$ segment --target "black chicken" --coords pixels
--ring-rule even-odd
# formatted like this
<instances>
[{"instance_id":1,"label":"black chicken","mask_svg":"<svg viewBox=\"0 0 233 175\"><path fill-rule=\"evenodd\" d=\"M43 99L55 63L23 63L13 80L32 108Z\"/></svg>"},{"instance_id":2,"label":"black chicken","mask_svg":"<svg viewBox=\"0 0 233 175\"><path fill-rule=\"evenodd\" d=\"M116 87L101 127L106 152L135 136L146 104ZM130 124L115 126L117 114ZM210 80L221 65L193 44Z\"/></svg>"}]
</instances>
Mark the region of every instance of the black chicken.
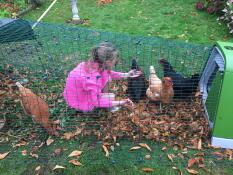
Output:
<instances>
[{"instance_id":1,"label":"black chicken","mask_svg":"<svg viewBox=\"0 0 233 175\"><path fill-rule=\"evenodd\" d=\"M147 88L148 88L146 84L146 80L144 74L143 74L138 77L128 79L128 88L127 93L129 94L130 98L133 102L139 102L139 100L146 96L146 92ZM132 59L131 71L132 69L136 71L141 71L141 70L138 65L136 59Z\"/></svg>"},{"instance_id":2,"label":"black chicken","mask_svg":"<svg viewBox=\"0 0 233 175\"><path fill-rule=\"evenodd\" d=\"M159 62L162 66L163 67L164 77L171 77L173 82L174 96L175 99L187 99L191 97L193 93L197 90L198 84L199 84L200 76L199 74L195 74L190 77L185 77L181 74L176 72L168 61L164 59L160 59Z\"/></svg>"}]
</instances>

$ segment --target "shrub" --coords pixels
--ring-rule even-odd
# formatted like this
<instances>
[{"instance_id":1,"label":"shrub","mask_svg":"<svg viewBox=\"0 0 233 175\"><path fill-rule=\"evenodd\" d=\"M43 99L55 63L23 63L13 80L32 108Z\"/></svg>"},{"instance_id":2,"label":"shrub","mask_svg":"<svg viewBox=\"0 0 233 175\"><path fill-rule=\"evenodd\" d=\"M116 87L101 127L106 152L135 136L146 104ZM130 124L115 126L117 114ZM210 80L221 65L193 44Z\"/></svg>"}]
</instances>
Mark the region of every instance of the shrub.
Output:
<instances>
[{"instance_id":1,"label":"shrub","mask_svg":"<svg viewBox=\"0 0 233 175\"><path fill-rule=\"evenodd\" d=\"M229 27L230 33L233 33L233 0L228 0L226 3L225 8L221 11L223 11L224 15L222 15L222 16L217 19L220 20L221 20L226 22L228 29Z\"/></svg>"},{"instance_id":2,"label":"shrub","mask_svg":"<svg viewBox=\"0 0 233 175\"><path fill-rule=\"evenodd\" d=\"M209 14L215 14L218 16L217 20L220 20L226 22L227 26L229 29L230 33L233 33L233 0L204 0L196 3L196 9L199 10L207 10L205 11Z\"/></svg>"},{"instance_id":3,"label":"shrub","mask_svg":"<svg viewBox=\"0 0 233 175\"><path fill-rule=\"evenodd\" d=\"M228 0L202 0L204 1L200 1L196 3L196 9L201 10L206 10L207 13L212 14L218 14L216 15L221 16L223 15L223 11L221 10L223 10L225 5L227 1Z\"/></svg>"},{"instance_id":4,"label":"shrub","mask_svg":"<svg viewBox=\"0 0 233 175\"><path fill-rule=\"evenodd\" d=\"M1 9L0 13L0 17L14 17L18 11L26 7L26 5L25 0L3 0L5 1L0 1L0 9Z\"/></svg>"}]
</instances>

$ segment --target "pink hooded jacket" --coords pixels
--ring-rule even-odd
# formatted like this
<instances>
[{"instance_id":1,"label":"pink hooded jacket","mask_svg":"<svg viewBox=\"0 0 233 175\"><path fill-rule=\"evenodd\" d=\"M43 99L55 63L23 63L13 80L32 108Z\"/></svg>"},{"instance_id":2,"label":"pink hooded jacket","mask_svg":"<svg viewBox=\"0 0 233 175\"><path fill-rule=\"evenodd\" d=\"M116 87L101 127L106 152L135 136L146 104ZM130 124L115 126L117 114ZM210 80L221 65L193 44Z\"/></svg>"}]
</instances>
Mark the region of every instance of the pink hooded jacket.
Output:
<instances>
[{"instance_id":1,"label":"pink hooded jacket","mask_svg":"<svg viewBox=\"0 0 233 175\"><path fill-rule=\"evenodd\" d=\"M113 79L120 79L121 77L121 72L117 72L113 71L105 70L101 72L96 71L88 72L86 70L86 63L82 62L75 68L70 72L68 76L63 94L66 102L70 107L75 109L78 110L86 111L90 111L97 107L106 108L112 107L112 101L109 99L105 98L101 98L102 90L106 85L108 81L110 81Z\"/></svg>"}]
</instances>

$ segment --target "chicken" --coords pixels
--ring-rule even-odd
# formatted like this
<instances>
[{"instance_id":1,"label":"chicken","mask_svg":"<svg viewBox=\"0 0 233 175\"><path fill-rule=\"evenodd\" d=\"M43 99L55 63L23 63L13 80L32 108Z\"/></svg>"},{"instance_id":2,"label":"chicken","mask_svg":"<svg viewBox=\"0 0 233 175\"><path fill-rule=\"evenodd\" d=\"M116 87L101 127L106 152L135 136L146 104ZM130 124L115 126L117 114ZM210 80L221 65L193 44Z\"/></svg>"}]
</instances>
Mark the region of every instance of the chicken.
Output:
<instances>
[{"instance_id":1,"label":"chicken","mask_svg":"<svg viewBox=\"0 0 233 175\"><path fill-rule=\"evenodd\" d=\"M138 102L144 97L146 97L146 88L147 90L146 80L144 74L143 74L138 77L130 78L128 80L128 88L127 93L129 94L130 98L133 102ZM141 70L138 65L136 59L132 59L132 62L131 69L137 71L141 71Z\"/></svg>"},{"instance_id":2,"label":"chicken","mask_svg":"<svg viewBox=\"0 0 233 175\"><path fill-rule=\"evenodd\" d=\"M164 74L164 77L171 77L171 78L173 82L174 94L174 98L179 99L186 99L190 97L196 90L198 86L200 77L199 74L195 74L190 77L185 77L181 74L176 72L168 61L164 59L160 59L159 63L162 65Z\"/></svg>"},{"instance_id":3,"label":"chicken","mask_svg":"<svg viewBox=\"0 0 233 175\"><path fill-rule=\"evenodd\" d=\"M31 90L24 87L18 82L15 84L18 86L21 99L21 104L26 115L31 115L34 122L40 124L45 128L49 135L58 135L58 133L56 130L56 126L52 124L49 120L49 108L46 102L32 92Z\"/></svg>"},{"instance_id":4,"label":"chicken","mask_svg":"<svg viewBox=\"0 0 233 175\"><path fill-rule=\"evenodd\" d=\"M164 77L161 82L161 80L156 74L154 67L155 66L150 66L150 74L149 87L146 92L147 97L151 100L154 101L159 101L163 103L169 103L171 102L174 95L172 79L169 77Z\"/></svg>"}]
</instances>

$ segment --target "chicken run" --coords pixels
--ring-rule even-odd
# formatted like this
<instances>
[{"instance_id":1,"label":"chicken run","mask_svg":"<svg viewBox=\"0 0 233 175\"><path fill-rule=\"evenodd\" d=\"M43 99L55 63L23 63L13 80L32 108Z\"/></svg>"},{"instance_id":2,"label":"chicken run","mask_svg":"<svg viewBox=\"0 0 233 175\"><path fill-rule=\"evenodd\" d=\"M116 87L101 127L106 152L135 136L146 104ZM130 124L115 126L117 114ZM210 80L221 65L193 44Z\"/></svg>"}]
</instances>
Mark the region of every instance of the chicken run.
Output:
<instances>
[{"instance_id":1,"label":"chicken run","mask_svg":"<svg viewBox=\"0 0 233 175\"><path fill-rule=\"evenodd\" d=\"M210 51L210 47L167 40L159 38L139 37L90 30L82 28L45 24L41 23L30 35L36 35L35 39L30 40L10 41L1 42L0 55L1 62L0 73L1 80L0 85L0 109L2 132L11 129L22 133L26 127L32 132L40 128L49 134L67 139L84 136L96 136L97 140L102 140L107 143L115 142L119 139L126 138L138 141L142 139L146 139L180 146L187 145L191 148L200 149L203 143L208 144L210 130L202 104L198 86L202 71ZM131 69L140 70L144 73L140 77L111 82L109 86L110 91L116 94L117 99L128 97L133 100L135 105L134 109L123 107L114 113L106 109L96 109L87 113L83 113L70 108L65 104L62 93L68 73L79 63L87 59L91 47L102 41L110 41L119 49L120 57L120 62L114 69L125 72ZM15 36L21 32L17 30Z\"/></svg>"}]
</instances>

